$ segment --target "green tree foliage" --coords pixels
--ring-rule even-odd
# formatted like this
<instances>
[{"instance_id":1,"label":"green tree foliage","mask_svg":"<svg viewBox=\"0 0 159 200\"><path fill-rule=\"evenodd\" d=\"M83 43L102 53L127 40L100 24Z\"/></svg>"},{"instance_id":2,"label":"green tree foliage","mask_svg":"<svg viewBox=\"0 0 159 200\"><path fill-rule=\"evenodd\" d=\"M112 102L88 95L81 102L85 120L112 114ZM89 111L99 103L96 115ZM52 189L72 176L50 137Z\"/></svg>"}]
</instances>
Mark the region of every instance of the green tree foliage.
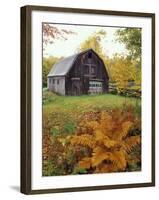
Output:
<instances>
[{"instance_id":1,"label":"green tree foliage","mask_svg":"<svg viewBox=\"0 0 159 200\"><path fill-rule=\"evenodd\" d=\"M46 87L47 85L47 76L52 67L52 66L60 59L52 56L51 56L47 58L45 56L43 59L43 71L42 75L43 83L43 87Z\"/></svg>"},{"instance_id":2,"label":"green tree foliage","mask_svg":"<svg viewBox=\"0 0 159 200\"><path fill-rule=\"evenodd\" d=\"M124 44L125 44L127 51L128 49L128 54L129 58L137 62L140 67L141 63L141 29L137 28L125 28L123 29L124 28L117 30L116 35L116 40Z\"/></svg>"}]
</instances>

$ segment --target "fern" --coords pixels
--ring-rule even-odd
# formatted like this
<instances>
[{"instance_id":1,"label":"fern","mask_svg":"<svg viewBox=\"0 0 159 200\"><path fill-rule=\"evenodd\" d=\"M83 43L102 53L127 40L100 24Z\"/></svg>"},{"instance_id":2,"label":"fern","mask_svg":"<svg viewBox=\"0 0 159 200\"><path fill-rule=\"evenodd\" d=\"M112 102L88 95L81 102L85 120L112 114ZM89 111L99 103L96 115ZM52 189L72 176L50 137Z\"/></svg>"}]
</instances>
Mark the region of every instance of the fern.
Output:
<instances>
[{"instance_id":1,"label":"fern","mask_svg":"<svg viewBox=\"0 0 159 200\"><path fill-rule=\"evenodd\" d=\"M91 158L90 157L87 157L83 158L80 162L79 160L78 167L80 168L89 169L91 166Z\"/></svg>"},{"instance_id":2,"label":"fern","mask_svg":"<svg viewBox=\"0 0 159 200\"><path fill-rule=\"evenodd\" d=\"M129 114L125 116L125 114L118 110L110 112L101 112L99 120L94 120L87 122L81 122L82 126L81 131L79 134L72 137L71 142L74 146L78 145L86 147L90 149L90 156L85 157L85 156L78 161L78 167L83 168L88 170L92 169L96 172L108 172L125 171L130 160L130 154L136 146L141 144L141 140L140 135L133 136L129 135L130 131L133 126L135 119Z\"/></svg>"},{"instance_id":3,"label":"fern","mask_svg":"<svg viewBox=\"0 0 159 200\"><path fill-rule=\"evenodd\" d=\"M129 154L131 152L134 147L141 143L141 138L138 136L133 136L126 138L123 142L123 147Z\"/></svg>"},{"instance_id":4,"label":"fern","mask_svg":"<svg viewBox=\"0 0 159 200\"><path fill-rule=\"evenodd\" d=\"M94 147L95 143L95 142L92 135L86 134L81 135L83 136L74 136L71 141L72 144L80 145L90 147L90 148Z\"/></svg>"}]
</instances>

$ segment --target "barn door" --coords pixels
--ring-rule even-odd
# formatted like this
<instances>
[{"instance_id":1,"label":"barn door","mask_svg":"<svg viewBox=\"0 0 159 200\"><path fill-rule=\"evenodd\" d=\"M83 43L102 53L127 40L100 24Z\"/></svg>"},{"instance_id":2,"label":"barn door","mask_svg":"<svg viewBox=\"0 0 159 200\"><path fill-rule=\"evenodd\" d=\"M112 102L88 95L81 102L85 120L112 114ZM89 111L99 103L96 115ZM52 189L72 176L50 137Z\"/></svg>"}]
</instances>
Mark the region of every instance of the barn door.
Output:
<instances>
[{"instance_id":1,"label":"barn door","mask_svg":"<svg viewBox=\"0 0 159 200\"><path fill-rule=\"evenodd\" d=\"M72 83L72 95L77 96L81 94L80 85L80 80L73 80Z\"/></svg>"},{"instance_id":2,"label":"barn door","mask_svg":"<svg viewBox=\"0 0 159 200\"><path fill-rule=\"evenodd\" d=\"M89 90L89 78L88 77L84 77L83 86L83 88L84 94L88 94Z\"/></svg>"}]
</instances>

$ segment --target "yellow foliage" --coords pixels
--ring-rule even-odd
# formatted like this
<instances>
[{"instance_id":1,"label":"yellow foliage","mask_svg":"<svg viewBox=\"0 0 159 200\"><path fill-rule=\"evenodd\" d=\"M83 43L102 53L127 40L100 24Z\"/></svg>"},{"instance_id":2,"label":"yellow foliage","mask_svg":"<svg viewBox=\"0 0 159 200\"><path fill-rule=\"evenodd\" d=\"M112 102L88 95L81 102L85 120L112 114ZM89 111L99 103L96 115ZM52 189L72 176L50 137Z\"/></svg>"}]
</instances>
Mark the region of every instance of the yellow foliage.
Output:
<instances>
[{"instance_id":1,"label":"yellow foliage","mask_svg":"<svg viewBox=\"0 0 159 200\"><path fill-rule=\"evenodd\" d=\"M105 112L101 112L100 119L96 121L91 121L86 123L82 123L85 133L81 133L80 135L76 135L72 137L71 141L72 145L78 145L88 147L91 151L89 158L84 156L77 164L82 168L88 169L92 169L96 172L108 172L125 171L128 163L127 159L129 155L132 151L134 147L141 144L141 139L139 135L135 136L129 136L129 132L133 125L133 119L130 114L126 118L121 111L111 112ZM130 162L130 157L129 160Z\"/></svg>"},{"instance_id":2,"label":"yellow foliage","mask_svg":"<svg viewBox=\"0 0 159 200\"><path fill-rule=\"evenodd\" d=\"M115 163L118 169L121 170L125 169L127 164L125 154L126 153L122 150L118 151L115 151L113 154L115 158L114 161L115 159Z\"/></svg>"},{"instance_id":3,"label":"yellow foliage","mask_svg":"<svg viewBox=\"0 0 159 200\"><path fill-rule=\"evenodd\" d=\"M105 146L105 147L109 148L116 147L114 146L118 144L118 141L113 140L109 139L104 139L103 142Z\"/></svg>"},{"instance_id":4,"label":"yellow foliage","mask_svg":"<svg viewBox=\"0 0 159 200\"><path fill-rule=\"evenodd\" d=\"M136 84L141 85L141 68L136 66L136 63L128 59L123 56L115 55L113 59L109 62L109 73L111 80L111 81L115 81L116 85L118 91L122 91L120 90L128 88L128 81L130 80L134 80Z\"/></svg>"},{"instance_id":5,"label":"yellow foliage","mask_svg":"<svg viewBox=\"0 0 159 200\"><path fill-rule=\"evenodd\" d=\"M97 130L94 131L94 134L97 142L98 140L99 142L103 140L103 139L107 140L108 139L109 141L109 137L107 136L101 131L97 129Z\"/></svg>"},{"instance_id":6,"label":"yellow foliage","mask_svg":"<svg viewBox=\"0 0 159 200\"><path fill-rule=\"evenodd\" d=\"M129 132L130 128L132 127L133 123L129 121L125 121L127 122L123 122L121 131L120 131L118 135L118 139L121 140L126 137Z\"/></svg>"},{"instance_id":7,"label":"yellow foliage","mask_svg":"<svg viewBox=\"0 0 159 200\"><path fill-rule=\"evenodd\" d=\"M80 145L92 148L93 146L94 148L95 142L93 139L93 136L88 134L84 134L81 136L74 136L71 141L72 144Z\"/></svg>"},{"instance_id":8,"label":"yellow foliage","mask_svg":"<svg viewBox=\"0 0 159 200\"><path fill-rule=\"evenodd\" d=\"M91 158L93 168L94 166L98 166L103 160L108 159L109 159L110 155L110 153L109 152L105 152L103 148L97 147L93 150L92 156L92 160Z\"/></svg>"}]
</instances>

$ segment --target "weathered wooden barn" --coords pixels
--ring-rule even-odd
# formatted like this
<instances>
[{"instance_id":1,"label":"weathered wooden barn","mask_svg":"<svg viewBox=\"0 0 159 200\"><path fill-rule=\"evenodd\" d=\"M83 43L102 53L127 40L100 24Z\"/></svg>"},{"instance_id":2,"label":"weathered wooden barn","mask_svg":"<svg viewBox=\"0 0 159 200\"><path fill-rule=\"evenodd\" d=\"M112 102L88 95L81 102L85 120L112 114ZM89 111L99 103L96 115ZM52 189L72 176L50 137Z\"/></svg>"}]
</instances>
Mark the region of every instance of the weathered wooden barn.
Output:
<instances>
[{"instance_id":1,"label":"weathered wooden barn","mask_svg":"<svg viewBox=\"0 0 159 200\"><path fill-rule=\"evenodd\" d=\"M47 77L48 77L48 89L61 95L78 95L89 94L104 93L108 93L108 91L109 77L105 66L103 61L96 52L91 49L82 52L71 56L64 59L55 64L50 71Z\"/></svg>"}]
</instances>

